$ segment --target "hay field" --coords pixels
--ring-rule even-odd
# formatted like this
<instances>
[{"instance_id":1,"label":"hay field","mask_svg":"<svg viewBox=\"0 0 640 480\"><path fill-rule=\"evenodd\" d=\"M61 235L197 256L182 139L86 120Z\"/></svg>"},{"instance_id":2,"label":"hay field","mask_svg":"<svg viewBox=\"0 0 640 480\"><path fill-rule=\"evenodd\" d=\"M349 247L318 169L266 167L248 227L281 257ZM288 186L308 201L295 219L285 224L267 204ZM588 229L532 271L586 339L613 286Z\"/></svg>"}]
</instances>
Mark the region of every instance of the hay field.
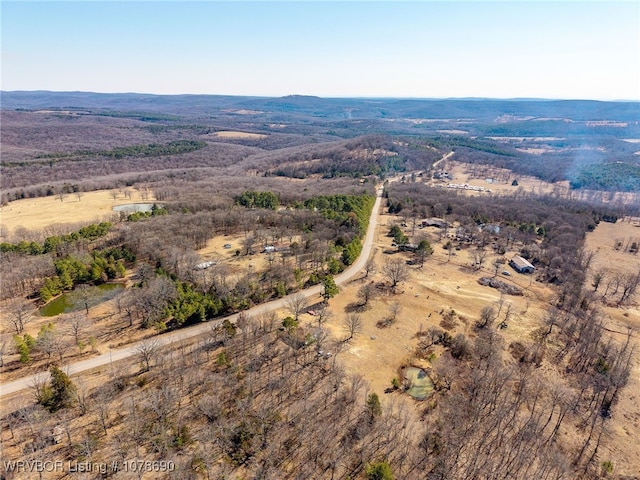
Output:
<instances>
[{"instance_id":1,"label":"hay field","mask_svg":"<svg viewBox=\"0 0 640 480\"><path fill-rule=\"evenodd\" d=\"M135 191L137 190L128 190L130 198L121 190L105 190L89 192L83 192L79 198L76 194L68 194L61 200L55 196L18 200L10 203L0 208L0 223L2 227L0 234L2 240L8 239L20 229L35 230L42 230L48 227L65 224L72 225L80 224L97 223L117 218L117 213L112 210L114 206L131 203L140 203L151 202L155 199L151 192Z\"/></svg>"}]
</instances>

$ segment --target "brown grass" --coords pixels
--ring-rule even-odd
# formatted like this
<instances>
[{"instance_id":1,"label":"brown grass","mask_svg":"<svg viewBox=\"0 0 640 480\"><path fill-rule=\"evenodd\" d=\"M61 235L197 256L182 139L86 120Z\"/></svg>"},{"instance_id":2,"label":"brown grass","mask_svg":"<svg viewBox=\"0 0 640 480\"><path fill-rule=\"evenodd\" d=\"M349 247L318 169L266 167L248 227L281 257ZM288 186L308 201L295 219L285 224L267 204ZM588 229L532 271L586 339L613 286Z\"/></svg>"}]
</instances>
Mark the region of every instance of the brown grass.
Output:
<instances>
[{"instance_id":1,"label":"brown grass","mask_svg":"<svg viewBox=\"0 0 640 480\"><path fill-rule=\"evenodd\" d=\"M618 404L614 408L609 439L600 456L604 460L612 460L615 465L615 473L633 475L640 473L640 448L637 443L640 436L640 350L637 349L628 384L621 393ZM590 269L591 274L598 270L605 270L607 276L619 273L636 273L640 268L640 256L614 250L613 246L615 239L640 238L640 220L628 219L614 224L601 222L594 231L587 235L586 248L596 253ZM605 326L613 339L621 342L626 340L627 327L632 329L634 342L640 347L638 340L640 329L640 312L638 301L640 294L636 293L629 304L619 307L601 306L605 319Z\"/></svg>"},{"instance_id":2,"label":"brown grass","mask_svg":"<svg viewBox=\"0 0 640 480\"><path fill-rule=\"evenodd\" d=\"M246 132L236 131L220 131L212 134L217 137L225 138L238 139L259 139L267 137L267 135Z\"/></svg>"},{"instance_id":3,"label":"brown grass","mask_svg":"<svg viewBox=\"0 0 640 480\"><path fill-rule=\"evenodd\" d=\"M383 293L370 303L370 308L361 313L364 327L361 333L345 346L345 350L339 354L349 373L361 373L368 382L372 390L380 394L388 388L401 367L410 364L427 367L429 363L413 357L419 340L415 335L421 329L439 325L445 313L451 310L456 312L457 326L450 334L463 333L473 336L473 326L484 306L497 304L501 297L499 291L477 284L477 278L484 275L493 275L487 269L475 271L468 267L473 261L466 250L456 251L449 263L447 252L435 240L437 233L436 228L428 228L421 231L430 235L434 253L421 269L412 265L410 279L399 287L397 294ZM526 292L522 297L502 296L505 303L502 312L503 316L507 303L512 303L514 313L507 329L501 331L507 345L514 339L528 338L532 331L540 326L544 313L544 300L552 297L552 291L546 286L534 281L529 285L531 277L515 274L511 277L502 277L504 281L515 284ZM350 305L355 301L358 289L366 282L372 281L377 284L386 280L380 272L367 279L355 279L348 285L342 287L339 295L329 302L334 317L327 325L334 338L344 338L346 334L342 324ZM386 236L390 224L399 219L385 214L378 230L374 247L378 270L390 258L410 259L410 253L382 253L391 250L392 239ZM400 301L402 308L396 322L385 328L377 328L377 323L390 315L389 306ZM314 317L305 315L303 322L314 322Z\"/></svg>"},{"instance_id":4,"label":"brown grass","mask_svg":"<svg viewBox=\"0 0 640 480\"><path fill-rule=\"evenodd\" d=\"M454 183L461 184L466 183L472 186L483 187L489 189L494 193L503 194L512 194L518 191L527 193L544 194L548 194L559 190L563 192L568 191L569 187L568 182L564 181L555 183L549 183L534 177L520 175L512 172L506 169L473 165L448 160L446 168L452 177L451 180L437 181L437 184L445 185L448 183ZM515 178L518 182L518 186L510 185ZM494 181L489 183L485 180L491 177ZM479 192L467 191L472 194L477 194ZM508 180L497 180L501 178Z\"/></svg>"},{"instance_id":5,"label":"brown grass","mask_svg":"<svg viewBox=\"0 0 640 480\"><path fill-rule=\"evenodd\" d=\"M146 200L143 199L143 192L131 190L131 199L127 198L121 190L102 190L104 191L84 192L79 199L75 194L67 194L62 201L56 196L18 200L0 208L0 223L3 227L0 234L0 239L8 238L19 229L40 230L53 225L87 223L97 223L117 218L117 213L112 210L114 206L131 203L143 203L155 200L150 191ZM113 198L113 193L117 195Z\"/></svg>"}]
</instances>

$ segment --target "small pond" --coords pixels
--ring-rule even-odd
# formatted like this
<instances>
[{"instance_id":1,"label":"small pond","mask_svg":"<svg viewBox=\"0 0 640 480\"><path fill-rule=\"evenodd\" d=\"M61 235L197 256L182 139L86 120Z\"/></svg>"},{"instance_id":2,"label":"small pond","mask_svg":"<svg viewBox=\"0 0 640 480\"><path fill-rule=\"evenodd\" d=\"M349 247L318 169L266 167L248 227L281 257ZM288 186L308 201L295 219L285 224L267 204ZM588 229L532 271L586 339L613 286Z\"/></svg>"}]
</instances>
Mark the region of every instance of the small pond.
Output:
<instances>
[{"instance_id":1,"label":"small pond","mask_svg":"<svg viewBox=\"0 0 640 480\"><path fill-rule=\"evenodd\" d=\"M410 387L407 392L410 396L417 400L423 400L431 394L433 390L433 384L430 378L424 370L416 367L407 367L404 371L404 376Z\"/></svg>"},{"instance_id":2,"label":"small pond","mask_svg":"<svg viewBox=\"0 0 640 480\"><path fill-rule=\"evenodd\" d=\"M115 206L113 207L113 211L120 212L129 213L127 214L138 212L150 212L154 204L152 203L129 203L131 204L126 204Z\"/></svg>"},{"instance_id":3,"label":"small pond","mask_svg":"<svg viewBox=\"0 0 640 480\"><path fill-rule=\"evenodd\" d=\"M81 299L76 291L70 291L59 296L45 305L40 310L40 315L49 317L64 313L80 310L84 308L84 301ZM106 283L96 286L92 286L87 289L89 307L99 304L114 297L125 287L122 283Z\"/></svg>"}]
</instances>

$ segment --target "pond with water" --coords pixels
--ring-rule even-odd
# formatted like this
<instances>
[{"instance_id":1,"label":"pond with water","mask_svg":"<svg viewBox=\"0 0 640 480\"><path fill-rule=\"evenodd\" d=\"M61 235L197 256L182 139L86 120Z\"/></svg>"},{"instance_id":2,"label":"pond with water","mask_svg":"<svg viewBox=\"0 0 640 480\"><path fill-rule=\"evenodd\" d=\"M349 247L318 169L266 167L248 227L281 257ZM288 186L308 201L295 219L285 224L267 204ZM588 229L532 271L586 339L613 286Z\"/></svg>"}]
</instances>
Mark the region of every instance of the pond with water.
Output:
<instances>
[{"instance_id":1,"label":"pond with water","mask_svg":"<svg viewBox=\"0 0 640 480\"><path fill-rule=\"evenodd\" d=\"M424 370L416 367L407 367L404 372L404 378L409 382L410 387L407 391L408 394L415 399L419 400L423 400L429 396L433 391L433 384L430 378Z\"/></svg>"},{"instance_id":2,"label":"pond with water","mask_svg":"<svg viewBox=\"0 0 640 480\"><path fill-rule=\"evenodd\" d=\"M45 305L40 310L40 315L49 317L82 309L85 307L84 300L80 298L77 291L70 291L59 296ZM121 283L107 283L96 286L89 287L86 292L88 296L88 300L89 308L93 306L115 297L125 286Z\"/></svg>"}]
</instances>

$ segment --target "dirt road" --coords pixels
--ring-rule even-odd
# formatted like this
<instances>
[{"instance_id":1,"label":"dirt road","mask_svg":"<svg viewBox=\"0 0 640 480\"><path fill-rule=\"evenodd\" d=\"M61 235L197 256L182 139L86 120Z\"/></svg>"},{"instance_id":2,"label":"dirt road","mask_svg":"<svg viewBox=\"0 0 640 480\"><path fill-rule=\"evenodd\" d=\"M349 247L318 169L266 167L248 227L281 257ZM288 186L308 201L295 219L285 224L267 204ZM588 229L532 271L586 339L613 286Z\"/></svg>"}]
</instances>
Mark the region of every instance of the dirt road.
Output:
<instances>
[{"instance_id":1,"label":"dirt road","mask_svg":"<svg viewBox=\"0 0 640 480\"><path fill-rule=\"evenodd\" d=\"M95 368L107 365L139 354L140 345L146 341L155 341L159 347L207 333L227 319L233 322L237 321L238 313L229 316L153 337L147 340L133 343L125 347L111 350L98 356L85 360L61 366L64 371L71 375ZM345 283L359 273L364 268L370 254L380 213L382 187L377 189L376 200L373 208L362 251L357 260L343 272L335 277L335 282L339 285ZM31 387L39 376L46 375L45 371L0 385L0 396L8 395ZM289 296L281 298L255 307L243 313L249 316L257 316L266 312L284 308ZM300 292L307 298L316 299L321 295L321 285L316 285Z\"/></svg>"},{"instance_id":2,"label":"dirt road","mask_svg":"<svg viewBox=\"0 0 640 480\"><path fill-rule=\"evenodd\" d=\"M435 162L434 162L432 167L434 171L435 171L439 164L450 157L455 153L453 151L446 154L441 158Z\"/></svg>"}]
</instances>

